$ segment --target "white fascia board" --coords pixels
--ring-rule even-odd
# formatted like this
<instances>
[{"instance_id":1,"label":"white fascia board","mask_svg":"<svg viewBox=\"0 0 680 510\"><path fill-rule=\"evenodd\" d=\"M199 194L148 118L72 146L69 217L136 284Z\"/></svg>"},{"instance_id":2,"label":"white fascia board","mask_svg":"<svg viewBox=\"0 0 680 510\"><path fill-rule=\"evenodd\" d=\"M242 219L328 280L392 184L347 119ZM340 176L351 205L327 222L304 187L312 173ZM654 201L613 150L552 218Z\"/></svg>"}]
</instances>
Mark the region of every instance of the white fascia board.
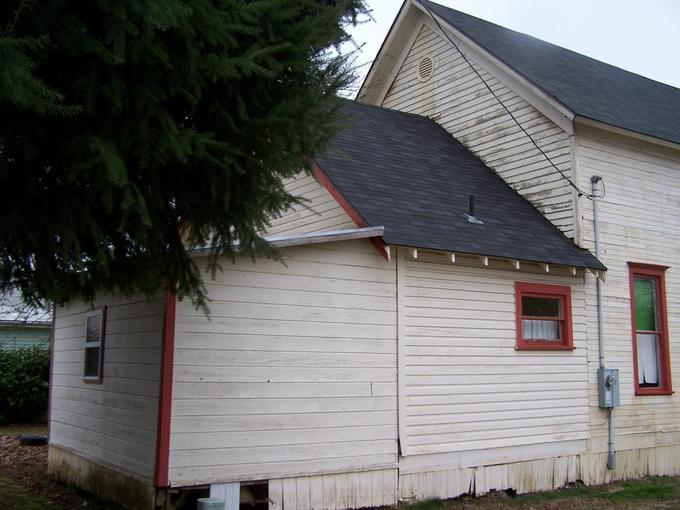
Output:
<instances>
[{"instance_id":1,"label":"white fascia board","mask_svg":"<svg viewBox=\"0 0 680 510\"><path fill-rule=\"evenodd\" d=\"M380 237L384 234L384 226L375 226L371 227L366 227L323 232L310 233L281 236L265 236L263 239L271 245L275 247L286 247L346 240ZM210 251L210 247L205 246L201 247L188 248L187 251L193 255L199 255ZM239 246L238 240L231 245L237 250Z\"/></svg>"},{"instance_id":2,"label":"white fascia board","mask_svg":"<svg viewBox=\"0 0 680 510\"><path fill-rule=\"evenodd\" d=\"M420 10L413 7L416 3L412 0L405 0L370 68L368 73L363 82L357 95L357 100L367 103L380 106L396 77L423 24L424 17Z\"/></svg>"},{"instance_id":3,"label":"white fascia board","mask_svg":"<svg viewBox=\"0 0 680 510\"><path fill-rule=\"evenodd\" d=\"M432 13L441 26L467 56L484 68L549 119L570 135L574 133L573 122L575 115L572 111L526 78L517 72L508 65L434 13ZM427 16L426 22L431 29L446 40L446 35L442 33L436 22L432 20L430 12L417 1L413 4Z\"/></svg>"},{"instance_id":4,"label":"white fascia board","mask_svg":"<svg viewBox=\"0 0 680 510\"><path fill-rule=\"evenodd\" d=\"M659 138L618 127L603 122L580 116L576 116L574 119L575 126L584 126L631 138L651 143L676 150L680 150L680 144Z\"/></svg>"}]
</instances>

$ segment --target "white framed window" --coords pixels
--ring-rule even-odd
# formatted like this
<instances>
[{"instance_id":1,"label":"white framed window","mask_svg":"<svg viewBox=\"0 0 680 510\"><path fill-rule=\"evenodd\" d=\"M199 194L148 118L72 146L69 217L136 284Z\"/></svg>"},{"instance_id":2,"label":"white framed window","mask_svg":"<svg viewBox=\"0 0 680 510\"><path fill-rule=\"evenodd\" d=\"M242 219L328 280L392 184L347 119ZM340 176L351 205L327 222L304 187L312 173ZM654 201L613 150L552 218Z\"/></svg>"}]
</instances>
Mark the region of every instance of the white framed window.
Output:
<instances>
[{"instance_id":1,"label":"white framed window","mask_svg":"<svg viewBox=\"0 0 680 510\"><path fill-rule=\"evenodd\" d=\"M102 382L104 341L105 333L106 306L86 313L85 320L84 364L83 377L86 382Z\"/></svg>"}]
</instances>

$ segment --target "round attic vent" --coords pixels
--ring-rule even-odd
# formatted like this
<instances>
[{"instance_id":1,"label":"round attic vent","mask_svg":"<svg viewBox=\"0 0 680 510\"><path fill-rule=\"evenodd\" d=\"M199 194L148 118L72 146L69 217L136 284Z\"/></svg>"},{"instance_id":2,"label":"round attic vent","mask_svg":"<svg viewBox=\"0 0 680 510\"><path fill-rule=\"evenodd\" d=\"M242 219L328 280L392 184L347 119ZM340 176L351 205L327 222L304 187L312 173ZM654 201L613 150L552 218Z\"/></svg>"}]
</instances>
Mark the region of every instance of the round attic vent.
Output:
<instances>
[{"instance_id":1,"label":"round attic vent","mask_svg":"<svg viewBox=\"0 0 680 510\"><path fill-rule=\"evenodd\" d=\"M434 72L434 62L432 58L428 56L421 58L421 59L418 65L418 78L421 82L425 82L429 80L432 76Z\"/></svg>"}]
</instances>

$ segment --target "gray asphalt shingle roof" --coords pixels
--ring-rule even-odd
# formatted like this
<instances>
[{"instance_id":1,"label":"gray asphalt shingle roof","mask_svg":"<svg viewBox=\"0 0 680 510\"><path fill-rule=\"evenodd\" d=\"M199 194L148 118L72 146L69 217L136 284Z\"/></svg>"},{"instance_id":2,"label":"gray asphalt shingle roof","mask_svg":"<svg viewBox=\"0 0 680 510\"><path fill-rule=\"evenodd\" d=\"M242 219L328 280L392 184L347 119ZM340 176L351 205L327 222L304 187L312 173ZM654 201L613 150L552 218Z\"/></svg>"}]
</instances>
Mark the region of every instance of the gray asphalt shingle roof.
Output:
<instances>
[{"instance_id":1,"label":"gray asphalt shingle roof","mask_svg":"<svg viewBox=\"0 0 680 510\"><path fill-rule=\"evenodd\" d=\"M420 116L346 100L341 109L348 118L348 126L335 136L329 150L313 159L343 196L370 226L385 226L384 241L388 244L573 266L604 269L603 265L589 252L578 247L532 206L447 132L433 121ZM476 216L483 221L483 225L470 223L463 215L468 209L469 195L474 195Z\"/></svg>"},{"instance_id":2,"label":"gray asphalt shingle roof","mask_svg":"<svg viewBox=\"0 0 680 510\"><path fill-rule=\"evenodd\" d=\"M661 83L538 39L440 5L428 0L419 0L423 5L533 83L577 115L618 127L680 144L680 89Z\"/></svg>"}]
</instances>

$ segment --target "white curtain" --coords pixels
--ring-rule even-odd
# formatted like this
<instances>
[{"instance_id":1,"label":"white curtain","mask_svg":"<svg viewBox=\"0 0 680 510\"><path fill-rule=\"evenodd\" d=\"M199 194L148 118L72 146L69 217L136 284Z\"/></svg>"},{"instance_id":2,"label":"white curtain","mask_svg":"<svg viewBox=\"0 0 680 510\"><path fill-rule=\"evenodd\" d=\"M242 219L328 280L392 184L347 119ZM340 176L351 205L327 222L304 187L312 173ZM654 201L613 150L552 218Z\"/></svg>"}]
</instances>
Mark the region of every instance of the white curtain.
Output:
<instances>
[{"instance_id":1,"label":"white curtain","mask_svg":"<svg viewBox=\"0 0 680 510\"><path fill-rule=\"evenodd\" d=\"M637 334L637 348L638 378L639 384L648 384L657 385L659 381L659 367L657 349L657 334Z\"/></svg>"},{"instance_id":2,"label":"white curtain","mask_svg":"<svg viewBox=\"0 0 680 510\"><path fill-rule=\"evenodd\" d=\"M560 340L559 329L559 322L550 320L535 320L523 319L522 324L523 338L529 340Z\"/></svg>"}]
</instances>

